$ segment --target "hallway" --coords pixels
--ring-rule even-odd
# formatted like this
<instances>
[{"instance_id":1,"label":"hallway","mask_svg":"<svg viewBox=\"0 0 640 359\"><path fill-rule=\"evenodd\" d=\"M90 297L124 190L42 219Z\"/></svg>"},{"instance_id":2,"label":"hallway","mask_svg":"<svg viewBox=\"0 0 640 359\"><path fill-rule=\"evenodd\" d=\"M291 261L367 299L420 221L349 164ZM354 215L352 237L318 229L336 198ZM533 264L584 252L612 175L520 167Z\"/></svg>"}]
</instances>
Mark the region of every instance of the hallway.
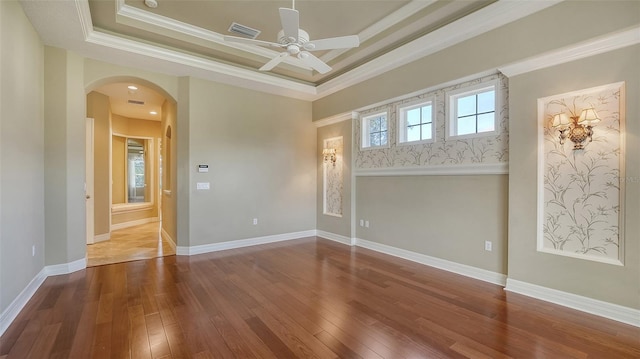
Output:
<instances>
[{"instance_id":1,"label":"hallway","mask_svg":"<svg viewBox=\"0 0 640 359\"><path fill-rule=\"evenodd\" d=\"M87 267L145 259L175 255L175 248L165 240L161 239L160 230L161 222L155 222L133 227L112 231L110 240L105 241L94 244L87 245Z\"/></svg>"}]
</instances>

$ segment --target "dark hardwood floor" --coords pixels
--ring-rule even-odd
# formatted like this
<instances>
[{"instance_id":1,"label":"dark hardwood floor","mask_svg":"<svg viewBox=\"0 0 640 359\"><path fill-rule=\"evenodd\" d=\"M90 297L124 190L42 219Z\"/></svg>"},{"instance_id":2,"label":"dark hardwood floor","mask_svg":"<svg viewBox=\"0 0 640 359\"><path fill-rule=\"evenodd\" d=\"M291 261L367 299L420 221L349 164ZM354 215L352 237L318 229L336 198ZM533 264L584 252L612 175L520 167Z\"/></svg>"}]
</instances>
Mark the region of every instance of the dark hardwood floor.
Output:
<instances>
[{"instance_id":1,"label":"dark hardwood floor","mask_svg":"<svg viewBox=\"0 0 640 359\"><path fill-rule=\"evenodd\" d=\"M640 358L640 328L634 327L504 291L501 287L359 248L352 248L322 239L306 239L187 257L174 256L94 267L71 274L48 278L0 340L0 358L343 358Z\"/></svg>"}]
</instances>

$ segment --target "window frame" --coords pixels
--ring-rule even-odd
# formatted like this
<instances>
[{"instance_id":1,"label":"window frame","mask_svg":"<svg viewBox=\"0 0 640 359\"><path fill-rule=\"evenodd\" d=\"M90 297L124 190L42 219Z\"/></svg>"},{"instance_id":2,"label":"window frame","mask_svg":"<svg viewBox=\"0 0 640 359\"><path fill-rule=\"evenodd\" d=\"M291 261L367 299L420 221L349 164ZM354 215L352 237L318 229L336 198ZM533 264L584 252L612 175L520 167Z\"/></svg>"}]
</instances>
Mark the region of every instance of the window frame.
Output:
<instances>
[{"instance_id":1,"label":"window frame","mask_svg":"<svg viewBox=\"0 0 640 359\"><path fill-rule=\"evenodd\" d=\"M360 119L361 128L360 131L361 132L360 137L361 141L360 146L360 150L367 150L382 149L389 148L391 139L390 134L391 134L390 119L389 121L390 112L387 108L387 110L375 112L370 114L362 115ZM384 114L387 127L387 140L385 145L375 146L370 145L370 135L370 120L378 117L383 116Z\"/></svg>"},{"instance_id":2,"label":"window frame","mask_svg":"<svg viewBox=\"0 0 640 359\"><path fill-rule=\"evenodd\" d=\"M495 136L499 133L498 122L499 111L501 107L500 93L497 79L484 82L478 84L446 92L446 98L445 100L447 117L446 126L446 139L463 139L485 137ZM458 116L457 99L490 91L494 91L494 131L477 132L468 134L460 135L456 133L458 122Z\"/></svg>"},{"instance_id":3,"label":"window frame","mask_svg":"<svg viewBox=\"0 0 640 359\"><path fill-rule=\"evenodd\" d=\"M435 110L436 104L435 96L431 96L409 102L396 105L397 126L397 145L412 145L432 143L436 142L436 114ZM425 106L431 106L431 139L408 141L406 140L407 134L406 112L418 108ZM423 124L421 119L420 125Z\"/></svg>"}]
</instances>

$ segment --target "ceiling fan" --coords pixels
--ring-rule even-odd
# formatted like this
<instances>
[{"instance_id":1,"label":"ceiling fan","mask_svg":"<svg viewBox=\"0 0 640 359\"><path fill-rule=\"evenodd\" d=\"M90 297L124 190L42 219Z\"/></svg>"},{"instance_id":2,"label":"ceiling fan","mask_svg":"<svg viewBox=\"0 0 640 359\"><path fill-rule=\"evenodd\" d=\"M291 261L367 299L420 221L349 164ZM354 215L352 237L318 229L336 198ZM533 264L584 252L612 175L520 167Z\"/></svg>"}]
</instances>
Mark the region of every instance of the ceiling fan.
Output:
<instances>
[{"instance_id":1,"label":"ceiling fan","mask_svg":"<svg viewBox=\"0 0 640 359\"><path fill-rule=\"evenodd\" d=\"M317 57L310 53L311 51L348 48L359 47L359 39L357 35L327 38L310 41L309 34L305 31L299 28L299 13L295 8L295 0L293 0L292 8L279 8L282 30L279 30L277 43L233 36L224 36L224 41L243 43L284 49L287 50L279 54L264 65L258 70L263 71L269 71L289 56L295 56L310 67L322 74L329 72L332 68Z\"/></svg>"}]
</instances>

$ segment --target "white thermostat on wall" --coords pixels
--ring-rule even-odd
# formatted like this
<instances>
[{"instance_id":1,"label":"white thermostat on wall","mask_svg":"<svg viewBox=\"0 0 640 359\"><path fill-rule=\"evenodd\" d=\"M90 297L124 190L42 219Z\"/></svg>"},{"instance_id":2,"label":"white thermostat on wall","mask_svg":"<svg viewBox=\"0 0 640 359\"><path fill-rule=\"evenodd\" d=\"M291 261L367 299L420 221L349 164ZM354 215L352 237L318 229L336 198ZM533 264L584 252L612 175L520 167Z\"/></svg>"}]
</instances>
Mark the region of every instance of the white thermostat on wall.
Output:
<instances>
[{"instance_id":1,"label":"white thermostat on wall","mask_svg":"<svg viewBox=\"0 0 640 359\"><path fill-rule=\"evenodd\" d=\"M200 164L202 165L198 165L198 172L201 173L205 173L209 171L209 166L204 164Z\"/></svg>"}]
</instances>

